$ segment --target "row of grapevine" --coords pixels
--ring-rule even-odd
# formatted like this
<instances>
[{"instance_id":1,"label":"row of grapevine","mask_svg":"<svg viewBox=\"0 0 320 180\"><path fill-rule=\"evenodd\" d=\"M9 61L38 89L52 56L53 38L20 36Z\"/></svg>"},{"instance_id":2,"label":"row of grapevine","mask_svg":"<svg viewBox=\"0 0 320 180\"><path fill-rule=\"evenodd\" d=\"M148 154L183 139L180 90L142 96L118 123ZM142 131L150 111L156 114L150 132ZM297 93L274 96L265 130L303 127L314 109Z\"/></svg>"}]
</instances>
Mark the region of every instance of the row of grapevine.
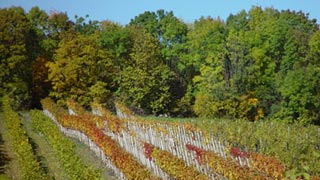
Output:
<instances>
[{"instance_id":1,"label":"row of grapevine","mask_svg":"<svg viewBox=\"0 0 320 180\"><path fill-rule=\"evenodd\" d=\"M15 179L33 180L36 179L40 180L43 179L49 179L49 177L42 168L36 156L33 151L30 141L26 132L21 124L21 117L15 112L11 109L10 104L10 100L8 97L4 97L2 106L3 110L5 126L8 131L8 140L12 147L15 155L18 161L19 167L19 175L16 176Z\"/></svg>"},{"instance_id":2,"label":"row of grapevine","mask_svg":"<svg viewBox=\"0 0 320 180\"><path fill-rule=\"evenodd\" d=\"M115 140L120 146L122 148L135 157L139 162L145 166L154 174L162 179L169 179L169 176L157 165L152 161L149 161L144 154L143 143L134 137L122 130L121 135L117 135L117 134L105 132L107 134Z\"/></svg>"},{"instance_id":3,"label":"row of grapevine","mask_svg":"<svg viewBox=\"0 0 320 180\"><path fill-rule=\"evenodd\" d=\"M226 153L225 148L221 143L211 139L211 141L204 146L201 141L201 136L193 131L187 133L185 126L159 123L151 123L138 121L138 118L132 115L128 116L123 112L117 110L118 115L122 117L129 117L135 119L132 121L126 121L126 131L133 135L134 139L138 138L141 142L145 142L144 144L146 157L151 161L152 159L163 168L172 176L178 179L198 178L201 179L201 175L197 176L196 174L191 175L184 172L192 172L191 167L196 167L197 170L207 175L206 177L220 179L224 179L223 177L231 178L236 176L237 177L247 177L253 179L262 179L267 177L265 176L258 175L252 176L245 172L248 172L248 168L241 168L233 159L229 159L229 163L237 165L220 172L213 168L215 170L210 169L208 161L204 161L204 158L209 159L209 151L203 150L196 146L202 146L207 149L214 149L214 152L220 154L221 157L218 156L221 163L219 164L225 164ZM97 114L104 114L105 110L100 107L93 108L93 112ZM235 156L239 161L241 166L248 165L248 162L241 163L242 158L248 161L245 157ZM184 174L183 178L179 178L179 169L175 168L175 162L177 163ZM128 133L122 130L121 136ZM239 171L239 169L246 169L247 171ZM110 116L110 112L105 114ZM224 176L222 176L216 173L218 172ZM257 174L258 171L252 171ZM161 154L160 156L156 156L157 154ZM207 156L200 157L205 154ZM170 162L166 162L167 158ZM176 161L171 161L176 158ZM201 152L207 152L204 154ZM185 170L189 168L189 171Z\"/></svg>"},{"instance_id":4,"label":"row of grapevine","mask_svg":"<svg viewBox=\"0 0 320 180\"><path fill-rule=\"evenodd\" d=\"M197 164L196 167L206 174L212 176L208 172L214 172L229 178L235 177L235 172L238 172L238 177L244 177L244 173L249 179L270 178L282 178L285 176L286 166L276 157L269 157L259 153L243 151L243 146L234 146L235 143L231 143L225 139L220 136L213 133L211 128L208 132L209 127L214 129L214 125L198 128L201 126L188 123L173 123L165 122L167 123L152 121L146 121L134 116L125 106L122 105L117 108L117 114L126 119L127 126L134 132L143 137L148 139L146 141L160 148L164 148L173 154L177 154L188 163ZM192 146L206 153L202 156L207 159L211 157L220 157L217 165L212 167L212 163L203 163L203 160L199 167L199 154L195 153L196 157L190 160L189 160L191 156L186 153L186 149L183 147L187 145ZM223 171L211 170L215 167L223 167L225 163L230 164ZM315 176L311 176L313 179L318 178ZM129 117L126 113L130 113ZM229 174L225 172L229 170Z\"/></svg>"},{"instance_id":5,"label":"row of grapevine","mask_svg":"<svg viewBox=\"0 0 320 180\"><path fill-rule=\"evenodd\" d=\"M155 174L163 179L170 179L171 177L175 179L207 179L203 177L207 177L196 169L188 166L183 160L172 154L162 149L158 149L153 152L157 152L151 160L146 153L146 141L136 134L133 134L132 131L127 131L132 128L127 126L125 128L123 124L121 130L115 132L109 128L113 126L105 126L105 133L109 135L118 142L120 146L140 160L141 163L145 165ZM103 117L106 117L108 125L111 124L110 119L116 121L120 121L120 119L116 117L109 111L100 106L96 105L92 108L94 114L97 114Z\"/></svg>"},{"instance_id":6,"label":"row of grapevine","mask_svg":"<svg viewBox=\"0 0 320 180\"><path fill-rule=\"evenodd\" d=\"M197 155L193 152L188 150L186 145L189 143L199 144L197 140L192 138L192 135L188 133L182 126L170 126L166 124L156 123L152 124L144 123L140 123L136 121L127 121L126 123L130 133L136 137L140 139L140 141L150 143L158 149L164 151L171 152L172 155L184 161L187 166L194 167L200 172L205 174L211 177L217 177L217 175L213 173L209 173L208 167L204 164L201 161L197 160ZM215 148L218 153L225 155L224 151L224 147L220 144L213 141L211 144ZM162 131L165 130L166 132Z\"/></svg>"},{"instance_id":7,"label":"row of grapevine","mask_svg":"<svg viewBox=\"0 0 320 180\"><path fill-rule=\"evenodd\" d=\"M220 179L224 178L215 173L211 170L208 170L208 166L204 165L200 161L196 160L198 155L189 149L187 151L187 146L186 142L196 140L193 138L191 138L184 128L180 126L180 128L184 130L182 135L172 130L171 137L164 136L163 130L170 131L172 126L162 127L163 124L153 124L156 127L147 126L152 124L142 123L136 122L137 118L132 115L129 116L135 119L135 121L125 121L126 127L121 129L123 130L118 135L114 134L114 137L119 139L120 144L122 144L119 137L126 137L129 133L130 139L124 142L127 143L123 148L130 149L135 149L133 147L127 148L128 144L136 144L144 142L145 156L149 159L150 163L154 161L162 168L172 177L179 179L183 179L196 178L201 179L204 177L212 179L215 178ZM98 106L96 106L91 109L93 109L93 113L104 116L113 116L110 112ZM223 146L217 144L217 151L223 154ZM156 130L155 132L155 127L162 129L158 135ZM118 109L117 113L121 113L124 117L128 117L125 113L121 112ZM113 134L107 126L106 133ZM152 147L152 151L148 150L147 146L148 147ZM203 176L199 171L207 175L208 176ZM154 152L153 157L151 157L151 152ZM196 167L196 170L192 168L192 167ZM149 155L145 155L149 153Z\"/></svg>"},{"instance_id":8,"label":"row of grapevine","mask_svg":"<svg viewBox=\"0 0 320 180\"><path fill-rule=\"evenodd\" d=\"M320 128L316 126L310 125L306 127L296 124L290 124L279 121L268 121L270 122L262 121L253 123L242 120L232 121L234 122L219 120L215 120L211 121L205 121L197 124L197 127L202 130L208 135L212 134L216 136L227 145L236 147L244 151L256 152L253 154L263 154L267 156L272 156L274 160L267 160L270 161L279 161L283 162L288 172L292 169L315 176L320 176ZM252 155L251 158L256 157L256 155ZM261 155L260 157L255 159L261 159Z\"/></svg>"},{"instance_id":9,"label":"row of grapevine","mask_svg":"<svg viewBox=\"0 0 320 180\"><path fill-rule=\"evenodd\" d=\"M184 161L176 156L174 156L171 152L162 150L147 143L146 142L144 146L145 148L145 153L146 157L148 157L150 161L154 160L156 164L157 164L172 177L183 180L183 179L190 180L195 179L200 180L204 180L208 179L209 177L202 173L201 173L195 168L191 166L186 165L185 161ZM209 178L214 179L214 177Z\"/></svg>"},{"instance_id":10,"label":"row of grapevine","mask_svg":"<svg viewBox=\"0 0 320 180\"><path fill-rule=\"evenodd\" d=\"M70 115L81 115L86 113L86 111L82 106L72 99L68 99L67 102L68 110Z\"/></svg>"},{"instance_id":11,"label":"row of grapevine","mask_svg":"<svg viewBox=\"0 0 320 180\"><path fill-rule=\"evenodd\" d=\"M55 117L52 113L45 109L43 112L43 113L53 121L60 131L61 132L65 135L69 137L77 139L81 142L87 145L90 149L92 151L96 154L96 156L100 158L107 168L108 168L112 169L114 173L117 177L121 179L125 179L124 175L105 154L102 148L101 148L92 140L85 134L79 131L73 129L67 128L63 126L57 121Z\"/></svg>"},{"instance_id":12,"label":"row of grapevine","mask_svg":"<svg viewBox=\"0 0 320 180\"><path fill-rule=\"evenodd\" d=\"M212 137L206 138L201 131L196 131L194 127L186 126L182 124L168 123L158 123L139 120L139 118L132 115L128 116L118 108L117 113L124 117L132 117L126 120L126 125L131 133L138 137L148 144L147 147L153 147L156 151L160 150L169 152L165 154L172 154L185 162L188 167L196 167L197 170L205 174L210 178L222 179L226 178L235 179L235 177L239 177L251 179L264 179L268 177L263 172L260 172L259 169L254 170L249 168L250 166L248 157L237 155L232 156L227 153L226 148L223 144ZM229 166L232 168L226 168L217 172L217 167L222 167L227 163L234 166ZM210 166L213 160L218 163L216 166ZM212 154L219 158L213 159L209 158L214 156ZM247 172L252 172L251 174Z\"/></svg>"},{"instance_id":13,"label":"row of grapevine","mask_svg":"<svg viewBox=\"0 0 320 180\"><path fill-rule=\"evenodd\" d=\"M64 137L59 130L57 126L46 116L40 111L31 111L32 124L35 130L43 135L47 140L52 147L54 151L59 157L63 165L63 169L64 169L68 177L64 177L67 179L92 179L92 180L101 178L101 173L97 170L95 170L91 167L84 165L80 158L75 154L75 150L74 145L70 140Z\"/></svg>"},{"instance_id":14,"label":"row of grapevine","mask_svg":"<svg viewBox=\"0 0 320 180\"><path fill-rule=\"evenodd\" d=\"M97 104L92 104L92 112L93 116L87 112L74 101L69 101L69 113L74 116L57 115L66 118L78 118L77 122L90 121L94 127L104 128L103 133L105 136L109 137L115 142L124 150L132 155L138 161L146 167L155 175L163 179L168 179L172 178L177 179L237 179L241 178L250 179L281 179L285 177L286 166L275 157L268 156L252 151L234 140L230 141L223 136L226 132L220 133L213 132L214 126L209 130L198 124L188 123L176 123L149 121L143 120L136 116L122 105L117 102L117 106L123 106L117 109L117 114L120 118L117 117L107 110ZM304 174L296 177L307 177ZM318 179L314 175L310 179ZM74 135L79 137L84 135ZM61 114L69 114L65 112Z\"/></svg>"},{"instance_id":15,"label":"row of grapevine","mask_svg":"<svg viewBox=\"0 0 320 180\"><path fill-rule=\"evenodd\" d=\"M151 160L146 156L145 151L145 143L142 139L128 131L128 127L125 127L124 122L114 115L109 111L98 104L92 104L92 113L102 117L106 117L106 122L105 133L109 135L120 144L120 146L133 155L143 164L149 168L152 172L163 179L170 179L171 177L177 179L188 179L198 177L201 173L198 171L188 167L185 163L180 163L184 161L171 154L169 159L172 164L177 164L179 168L173 168L175 172L174 174L170 173L170 168L172 172L172 168L169 166L164 166L168 168L164 168L159 165L165 163L165 160L158 157L156 162L155 159ZM159 149L158 152L163 154L166 152ZM170 177L168 174L169 171ZM186 173L186 169L188 173Z\"/></svg>"},{"instance_id":16,"label":"row of grapevine","mask_svg":"<svg viewBox=\"0 0 320 180\"><path fill-rule=\"evenodd\" d=\"M105 123L105 133L112 137L114 140L118 142L120 146L130 153L136 158L140 161L140 163L146 166L153 173L157 176L163 179L169 179L169 176L157 165L152 161L149 161L147 157L144 155L143 142L139 140L134 136L131 136L131 134L126 133L123 121L122 121L117 117L113 115L110 111L104 108L99 104L93 102L92 107L92 114L103 117L105 117L106 122ZM121 136L117 135L121 133Z\"/></svg>"},{"instance_id":17,"label":"row of grapevine","mask_svg":"<svg viewBox=\"0 0 320 180\"><path fill-rule=\"evenodd\" d=\"M157 123L151 124L128 121L128 127L138 136L145 141L163 150L169 151L174 155L184 160L188 166L195 165L197 169L210 177L215 176L221 178L221 177L215 173L221 174L214 168L210 168L209 164L205 163L205 159L213 156L204 156L210 154L215 154L220 160L223 165L227 161L230 165L233 164L234 169L230 169L230 173L235 173L237 169L241 167L245 169L249 167L255 169L255 174L265 174L271 168L267 168L270 164L264 164L265 168L257 168L253 167L259 162L265 162L261 159L253 158L252 153L243 152L236 148L227 148L219 141L210 136L206 137L199 132L192 131L190 132L182 125L167 124ZM272 164L275 168L270 170L276 172L280 172L271 177L279 177L279 174L284 174L283 164L272 158L274 161ZM263 155L259 154L260 158ZM227 172L227 169L223 170ZM166 132L163 131L165 128Z\"/></svg>"},{"instance_id":18,"label":"row of grapevine","mask_svg":"<svg viewBox=\"0 0 320 180\"><path fill-rule=\"evenodd\" d=\"M159 148L164 149L184 160L188 166L196 165L197 169L210 177L217 177L222 180L219 174L229 178L234 177L238 173L238 177L244 177L246 176L250 179L263 179L269 176L275 178L279 178L283 177L284 167L282 163L271 157L272 161L266 161L268 157L262 156L264 155L253 153L257 155L255 156L251 153L242 152L237 148L230 148L228 154L225 147L219 141L217 142L213 139L206 140L205 137L201 136L197 133L190 133L196 135L191 138L182 125L176 126L158 123L153 128L143 123L141 127L133 124L140 124L136 122L128 122L130 129L135 131L135 133L146 141ZM167 132L163 134L163 131L158 132L154 129L162 128L162 126L166 127ZM224 167L222 166L227 165L222 171L218 171L219 167ZM216 162L215 166L211 166L213 162ZM269 162L267 163L263 163L263 167L261 167L262 162ZM258 156L261 158L253 158Z\"/></svg>"},{"instance_id":19,"label":"row of grapevine","mask_svg":"<svg viewBox=\"0 0 320 180\"><path fill-rule=\"evenodd\" d=\"M55 113L59 113L58 108L60 107L54 108L55 104L48 99L43 101L43 107L49 111L45 111L57 124L61 124L59 129L72 129L77 132L81 131L82 133L78 133L77 137L81 139L85 135L91 140L88 144L94 144L101 149L105 156L102 157L105 159L110 159L113 167L117 167L123 174L118 178L125 179L158 179L152 175L148 169L140 164L132 155L128 153L123 149L110 137L102 132L96 125L96 121L97 117L91 116L81 116L68 115L62 116ZM50 112L56 112L51 114ZM72 134L77 134L76 132ZM59 117L61 118L54 118Z\"/></svg>"}]
</instances>

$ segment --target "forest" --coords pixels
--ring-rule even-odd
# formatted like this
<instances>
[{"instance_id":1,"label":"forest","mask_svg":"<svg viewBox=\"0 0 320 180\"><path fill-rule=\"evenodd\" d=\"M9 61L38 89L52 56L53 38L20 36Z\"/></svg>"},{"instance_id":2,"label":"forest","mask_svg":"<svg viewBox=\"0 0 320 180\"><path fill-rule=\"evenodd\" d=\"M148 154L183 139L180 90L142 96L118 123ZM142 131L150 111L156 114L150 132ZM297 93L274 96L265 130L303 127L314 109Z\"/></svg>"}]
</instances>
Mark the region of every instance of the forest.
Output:
<instances>
[{"instance_id":1,"label":"forest","mask_svg":"<svg viewBox=\"0 0 320 180\"><path fill-rule=\"evenodd\" d=\"M96 102L108 107L116 100L122 102L136 112L146 115L166 115L174 117L191 117L243 119L251 121L258 121L262 119L276 119L287 122L297 122L303 124L320 124L320 30L316 19L310 19L307 13L288 10L281 10L253 6L249 11L243 10L236 14L232 14L225 20L209 17L201 17L193 22L187 23L175 16L173 12L162 10L151 12L147 11L132 18L129 24L123 25L116 22L90 20L89 16L69 18L66 12L46 12L35 6L28 12L19 7L0 8L0 101L6 94L13 99L13 110L22 110L41 107L40 100L48 96L63 106L69 98L78 102L84 107L89 108L91 102Z\"/></svg>"}]
</instances>

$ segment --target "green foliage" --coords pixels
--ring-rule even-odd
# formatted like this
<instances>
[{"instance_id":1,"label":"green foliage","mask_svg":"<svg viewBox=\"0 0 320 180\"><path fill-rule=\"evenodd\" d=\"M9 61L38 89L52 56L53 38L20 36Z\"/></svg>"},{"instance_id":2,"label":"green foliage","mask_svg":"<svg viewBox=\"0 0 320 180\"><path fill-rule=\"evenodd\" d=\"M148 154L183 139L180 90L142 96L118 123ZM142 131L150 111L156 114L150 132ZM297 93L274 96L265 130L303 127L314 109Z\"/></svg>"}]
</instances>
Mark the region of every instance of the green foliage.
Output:
<instances>
[{"instance_id":1,"label":"green foliage","mask_svg":"<svg viewBox=\"0 0 320 180\"><path fill-rule=\"evenodd\" d=\"M316 62L317 44L317 35L312 36L317 30L314 20L309 20L307 15L301 12L284 11L280 12L272 8L263 9L259 7L254 7L247 13L243 11L236 15L231 15L228 20L226 26L226 30L222 31L222 36L217 36L221 31L213 26L208 26L210 21L201 21L206 25L198 26L196 21L194 29L198 31L191 40L198 39L190 45L197 45L196 51L199 51L189 59L198 59L196 62L198 63L199 75L194 76L193 81L196 86L194 111L200 116L209 117L226 116L253 120L257 120L267 116L286 118L304 123L315 123L319 121L319 113L314 110L318 108L319 93L317 85L318 81L318 66ZM212 37L215 41L209 44L205 44L208 37ZM208 29L212 31L212 34L204 34ZM250 98L243 98L250 94L255 94ZM308 43L311 36L310 45Z\"/></svg>"},{"instance_id":2,"label":"green foliage","mask_svg":"<svg viewBox=\"0 0 320 180\"><path fill-rule=\"evenodd\" d=\"M132 28L132 31L134 39L132 51L128 65L122 72L122 77L119 89L119 94L122 100L129 105L140 107L145 110L149 113L159 113L168 111L168 106L170 103L170 88L169 84L172 78L172 74L166 66L162 62L160 58L160 48L157 40L148 33L141 29Z\"/></svg>"},{"instance_id":3,"label":"green foliage","mask_svg":"<svg viewBox=\"0 0 320 180\"><path fill-rule=\"evenodd\" d=\"M172 79L169 84L170 88L170 99L171 101L167 111L174 114L185 111L182 109L181 102L186 100L186 98L182 99L186 92L188 86L188 82L186 80L186 76L182 67L183 65L181 62L184 55L186 49L183 45L187 40L186 36L188 31L187 26L183 21L174 16L173 12L167 12L163 10L159 10L155 12L150 12L148 11L141 14L132 19L129 26L135 26L144 29L149 33L156 39L160 46L160 58L169 69L172 75Z\"/></svg>"},{"instance_id":4,"label":"green foliage","mask_svg":"<svg viewBox=\"0 0 320 180\"><path fill-rule=\"evenodd\" d=\"M320 53L320 31L318 31L314 33L311 38L309 42L310 50L312 55L319 55Z\"/></svg>"},{"instance_id":5,"label":"green foliage","mask_svg":"<svg viewBox=\"0 0 320 180\"><path fill-rule=\"evenodd\" d=\"M320 73L319 68L320 67L312 66L311 65L304 69L300 69L293 71L289 71L280 89L282 96L285 100L283 105L283 109L279 112L285 113L283 117L289 117L293 119L298 119L301 124L307 124L319 118L319 114L318 110L320 106L319 99L320 98L315 95L319 95L319 90L317 87L319 84Z\"/></svg>"},{"instance_id":6,"label":"green foliage","mask_svg":"<svg viewBox=\"0 0 320 180\"><path fill-rule=\"evenodd\" d=\"M2 100L2 106L4 114L4 118L5 126L8 130L9 143L10 143L16 156L18 160L20 177L27 180L40 179L38 180L45 179L49 179L49 177L44 171L41 167L39 161L38 163L37 158L33 151L31 143L26 133L21 124L21 119L17 113L12 110L11 105L14 102L6 95Z\"/></svg>"},{"instance_id":7,"label":"green foliage","mask_svg":"<svg viewBox=\"0 0 320 180\"><path fill-rule=\"evenodd\" d=\"M89 20L85 21L87 20L85 18L90 18L89 17L89 15L86 15L84 19L83 17L81 17L75 16L76 21L75 23L75 27L74 27L76 32L81 32L79 33L87 35L94 34L97 30L98 32L99 26L99 21L93 20L95 21Z\"/></svg>"},{"instance_id":8,"label":"green foliage","mask_svg":"<svg viewBox=\"0 0 320 180\"><path fill-rule=\"evenodd\" d=\"M9 94L16 102L14 108L25 108L29 107L31 94L29 87L31 83L31 60L28 54L28 46L30 43L28 37L30 34L30 24L27 19L26 15L23 9L17 7L13 7L8 9L0 9L0 77L0 96L4 96L5 94Z\"/></svg>"},{"instance_id":9,"label":"green foliage","mask_svg":"<svg viewBox=\"0 0 320 180\"><path fill-rule=\"evenodd\" d=\"M114 59L113 59L116 65L119 66L124 67L126 64L125 60L129 57L129 54L132 47L132 40L130 34L130 30L129 28L125 28L118 24L111 22L107 21L103 21L101 24L102 29L99 35L99 44L103 49L107 49L110 53Z\"/></svg>"}]
</instances>

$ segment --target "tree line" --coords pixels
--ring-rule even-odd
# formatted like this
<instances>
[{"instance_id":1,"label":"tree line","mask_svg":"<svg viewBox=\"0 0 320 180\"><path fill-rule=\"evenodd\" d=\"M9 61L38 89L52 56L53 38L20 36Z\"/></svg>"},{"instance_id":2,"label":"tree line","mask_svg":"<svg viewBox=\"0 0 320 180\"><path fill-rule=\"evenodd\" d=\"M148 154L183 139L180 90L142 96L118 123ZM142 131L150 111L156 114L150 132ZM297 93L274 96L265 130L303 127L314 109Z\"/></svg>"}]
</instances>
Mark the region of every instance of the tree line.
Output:
<instances>
[{"instance_id":1,"label":"tree line","mask_svg":"<svg viewBox=\"0 0 320 180\"><path fill-rule=\"evenodd\" d=\"M234 15L230 14L225 21L218 18L202 17L189 24L176 17L172 12L161 10L154 12L147 11L131 19L130 23L124 26L115 22L90 20L88 16L84 17L75 17L73 21L63 12L46 12L35 6L28 12L19 7L0 8L0 98L7 94L15 100L15 109L27 109L39 106L42 98L50 96L63 105L67 99L73 99L88 108L93 101L109 106L114 98L137 110L146 114L169 114L173 116L187 116L243 118L254 121L264 118L275 118L283 120L320 124L320 36L319 25L315 19L310 19L306 13L287 10L279 10L272 8L263 8L254 6L248 11L243 10Z\"/></svg>"}]
</instances>

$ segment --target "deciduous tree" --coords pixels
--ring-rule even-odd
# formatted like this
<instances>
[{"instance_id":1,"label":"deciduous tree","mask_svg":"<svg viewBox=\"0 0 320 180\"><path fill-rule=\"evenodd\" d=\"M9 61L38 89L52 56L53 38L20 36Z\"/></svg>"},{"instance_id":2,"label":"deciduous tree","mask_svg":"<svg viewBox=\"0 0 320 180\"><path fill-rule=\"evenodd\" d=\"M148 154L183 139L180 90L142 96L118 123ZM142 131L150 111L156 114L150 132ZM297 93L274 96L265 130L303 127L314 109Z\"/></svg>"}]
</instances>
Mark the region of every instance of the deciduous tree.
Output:
<instances>
[{"instance_id":1,"label":"deciduous tree","mask_svg":"<svg viewBox=\"0 0 320 180\"><path fill-rule=\"evenodd\" d=\"M108 51L102 51L98 44L97 35L95 34L87 36L76 33L74 34L70 34L68 39L64 39L60 44L59 48L56 52L55 61L48 64L49 68L49 79L52 83L53 91L49 94L63 103L69 98L73 99L85 106L89 106L93 100L104 101L111 96L111 91L113 90L114 86L115 69L111 59L109 57Z\"/></svg>"}]
</instances>

